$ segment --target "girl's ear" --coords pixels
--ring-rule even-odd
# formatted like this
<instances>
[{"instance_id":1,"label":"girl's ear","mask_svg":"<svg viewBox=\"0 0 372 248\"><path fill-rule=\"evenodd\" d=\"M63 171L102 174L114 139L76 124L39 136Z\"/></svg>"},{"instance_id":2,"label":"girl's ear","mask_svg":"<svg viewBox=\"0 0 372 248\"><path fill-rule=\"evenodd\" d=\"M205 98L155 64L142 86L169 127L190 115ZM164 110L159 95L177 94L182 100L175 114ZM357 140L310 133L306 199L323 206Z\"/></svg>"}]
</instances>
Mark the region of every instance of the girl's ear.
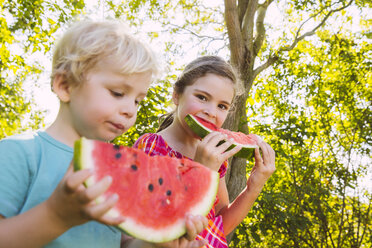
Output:
<instances>
[{"instance_id":1,"label":"girl's ear","mask_svg":"<svg viewBox=\"0 0 372 248\"><path fill-rule=\"evenodd\" d=\"M177 107L179 100L179 94L174 91L173 90L172 98L173 102Z\"/></svg>"},{"instance_id":2,"label":"girl's ear","mask_svg":"<svg viewBox=\"0 0 372 248\"><path fill-rule=\"evenodd\" d=\"M57 74L54 78L52 82L52 89L53 91L62 102L69 102L70 98L70 91L71 87L66 80L65 76L62 74Z\"/></svg>"}]
</instances>

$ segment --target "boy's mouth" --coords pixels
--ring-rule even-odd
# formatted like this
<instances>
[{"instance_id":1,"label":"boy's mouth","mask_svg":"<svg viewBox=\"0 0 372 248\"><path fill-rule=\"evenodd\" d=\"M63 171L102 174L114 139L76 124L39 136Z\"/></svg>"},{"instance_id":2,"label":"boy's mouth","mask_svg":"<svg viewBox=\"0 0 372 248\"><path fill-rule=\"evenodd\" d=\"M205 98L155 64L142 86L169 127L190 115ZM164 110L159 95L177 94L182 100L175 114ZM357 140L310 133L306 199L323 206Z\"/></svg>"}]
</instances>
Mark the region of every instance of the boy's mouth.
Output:
<instances>
[{"instance_id":1,"label":"boy's mouth","mask_svg":"<svg viewBox=\"0 0 372 248\"><path fill-rule=\"evenodd\" d=\"M122 124L110 122L109 123L117 129L122 130L126 129L125 128Z\"/></svg>"}]
</instances>

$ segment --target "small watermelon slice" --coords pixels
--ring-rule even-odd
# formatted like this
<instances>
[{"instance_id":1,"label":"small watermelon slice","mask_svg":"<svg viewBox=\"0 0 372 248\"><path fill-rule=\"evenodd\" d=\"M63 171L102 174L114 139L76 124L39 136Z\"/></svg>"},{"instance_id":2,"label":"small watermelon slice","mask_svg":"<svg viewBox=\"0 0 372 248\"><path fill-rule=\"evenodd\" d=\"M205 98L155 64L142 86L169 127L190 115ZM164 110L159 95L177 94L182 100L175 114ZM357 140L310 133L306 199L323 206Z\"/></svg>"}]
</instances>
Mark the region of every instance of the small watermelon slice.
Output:
<instances>
[{"instance_id":1,"label":"small watermelon slice","mask_svg":"<svg viewBox=\"0 0 372 248\"><path fill-rule=\"evenodd\" d=\"M114 193L120 195L116 206L107 213L113 216L124 216L127 220L116 227L122 231L140 239L155 243L173 240L181 236L186 232L185 225L185 213L206 216L212 207L217 193L219 178L219 174L196 162L186 159L179 159L162 156L151 157L139 149L113 145L105 142L82 138L75 143L74 152L74 170L79 170L88 168L93 170L93 175L84 183L88 187L94 184L107 175L111 176L113 180L112 184L103 196L99 198L96 202L104 202L108 196Z\"/></svg>"},{"instance_id":2,"label":"small watermelon slice","mask_svg":"<svg viewBox=\"0 0 372 248\"><path fill-rule=\"evenodd\" d=\"M221 128L219 128L212 123L199 117L189 114L185 118L185 120L188 125L198 137L203 138L210 133L214 131L217 131L227 135L228 138L232 138L235 142L226 150L230 150L238 144L242 146L242 149L237 153L234 156L247 159L252 159L254 156L254 152L255 148L258 148L257 142L259 138L255 135L249 134L249 135L239 132L235 132Z\"/></svg>"}]
</instances>

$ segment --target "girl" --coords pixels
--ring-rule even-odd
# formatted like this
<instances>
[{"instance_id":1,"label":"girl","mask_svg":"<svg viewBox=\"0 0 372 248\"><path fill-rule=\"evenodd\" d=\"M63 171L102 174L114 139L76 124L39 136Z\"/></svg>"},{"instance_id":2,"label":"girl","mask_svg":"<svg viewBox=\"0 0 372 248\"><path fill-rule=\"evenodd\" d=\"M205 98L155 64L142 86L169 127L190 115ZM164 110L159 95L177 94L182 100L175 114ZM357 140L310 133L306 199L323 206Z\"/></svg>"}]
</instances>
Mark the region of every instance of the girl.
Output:
<instances>
[{"instance_id":1,"label":"girl","mask_svg":"<svg viewBox=\"0 0 372 248\"><path fill-rule=\"evenodd\" d=\"M214 124L218 127L222 126L232 105L237 89L237 80L232 67L218 56L205 56L192 61L186 68L175 84L172 98L177 109L168 115L161 124L157 133L143 135L137 140L134 146L144 150L148 154L192 159L220 173L220 181L218 193L213 207L207 217L209 221L207 228L198 235L197 239L206 239L208 243L206 247L220 248L227 247L225 235L229 234L246 216L264 185L275 169L275 153L271 147L257 136L259 146L262 152L262 158L258 149L255 150L255 165L247 182L247 186L235 200L230 205L224 177L227 169L227 159L236 153L242 148L238 146L228 151L225 150L233 143L226 136L218 132L212 132L202 140L197 137L184 121L186 115L191 114L202 118ZM225 140L224 144L216 146L221 140Z\"/></svg>"}]
</instances>

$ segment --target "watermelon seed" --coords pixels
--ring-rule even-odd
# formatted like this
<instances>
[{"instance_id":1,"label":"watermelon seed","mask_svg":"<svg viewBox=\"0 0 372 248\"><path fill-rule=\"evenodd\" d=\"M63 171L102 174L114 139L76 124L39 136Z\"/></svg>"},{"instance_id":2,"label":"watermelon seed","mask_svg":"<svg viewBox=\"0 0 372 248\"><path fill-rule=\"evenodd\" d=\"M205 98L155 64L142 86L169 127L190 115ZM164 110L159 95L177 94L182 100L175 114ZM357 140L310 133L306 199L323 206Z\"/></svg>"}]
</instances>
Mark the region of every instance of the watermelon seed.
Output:
<instances>
[{"instance_id":1,"label":"watermelon seed","mask_svg":"<svg viewBox=\"0 0 372 248\"><path fill-rule=\"evenodd\" d=\"M154 189L154 188L153 184L149 184L148 188L151 193Z\"/></svg>"},{"instance_id":2,"label":"watermelon seed","mask_svg":"<svg viewBox=\"0 0 372 248\"><path fill-rule=\"evenodd\" d=\"M113 145L114 149L118 150L120 147L119 145L115 144Z\"/></svg>"},{"instance_id":3,"label":"watermelon seed","mask_svg":"<svg viewBox=\"0 0 372 248\"><path fill-rule=\"evenodd\" d=\"M161 178L158 179L159 185L162 185L163 183L163 179Z\"/></svg>"},{"instance_id":4,"label":"watermelon seed","mask_svg":"<svg viewBox=\"0 0 372 248\"><path fill-rule=\"evenodd\" d=\"M184 187L185 189L186 192L188 189L188 187L187 186Z\"/></svg>"},{"instance_id":5,"label":"watermelon seed","mask_svg":"<svg viewBox=\"0 0 372 248\"><path fill-rule=\"evenodd\" d=\"M168 190L166 193L167 196L170 196L171 194L171 190Z\"/></svg>"},{"instance_id":6,"label":"watermelon seed","mask_svg":"<svg viewBox=\"0 0 372 248\"><path fill-rule=\"evenodd\" d=\"M131 164L131 169L135 171L137 170L137 166L133 164L132 166Z\"/></svg>"},{"instance_id":7,"label":"watermelon seed","mask_svg":"<svg viewBox=\"0 0 372 248\"><path fill-rule=\"evenodd\" d=\"M118 159L122 156L121 153L116 153L115 157Z\"/></svg>"}]
</instances>

